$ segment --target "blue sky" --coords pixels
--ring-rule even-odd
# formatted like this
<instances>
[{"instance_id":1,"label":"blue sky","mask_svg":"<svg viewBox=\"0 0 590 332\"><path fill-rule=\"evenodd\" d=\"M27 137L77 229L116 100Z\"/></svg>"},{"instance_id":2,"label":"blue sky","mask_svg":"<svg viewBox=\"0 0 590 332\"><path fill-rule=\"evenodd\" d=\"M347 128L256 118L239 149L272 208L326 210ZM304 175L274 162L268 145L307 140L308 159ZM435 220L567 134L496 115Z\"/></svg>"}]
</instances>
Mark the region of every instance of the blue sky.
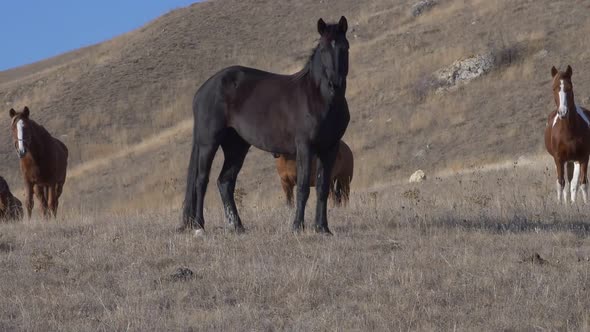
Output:
<instances>
[{"instance_id":1,"label":"blue sky","mask_svg":"<svg viewBox=\"0 0 590 332\"><path fill-rule=\"evenodd\" d=\"M2 49L0 53L0 71L34 62L72 50L104 41L139 27L173 9L186 6L199 1L195 0L0 0L0 10L3 25L0 29L0 40L2 44Z\"/></svg>"}]
</instances>

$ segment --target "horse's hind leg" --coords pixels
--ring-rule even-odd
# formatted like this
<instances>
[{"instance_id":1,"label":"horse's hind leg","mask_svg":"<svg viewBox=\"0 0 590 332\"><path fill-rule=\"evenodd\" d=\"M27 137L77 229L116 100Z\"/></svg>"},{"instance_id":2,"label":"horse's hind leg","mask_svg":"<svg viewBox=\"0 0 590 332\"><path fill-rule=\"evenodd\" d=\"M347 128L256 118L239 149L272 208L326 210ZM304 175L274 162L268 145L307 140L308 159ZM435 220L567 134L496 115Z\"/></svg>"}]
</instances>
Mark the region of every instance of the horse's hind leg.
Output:
<instances>
[{"instance_id":1,"label":"horse's hind leg","mask_svg":"<svg viewBox=\"0 0 590 332\"><path fill-rule=\"evenodd\" d=\"M197 224L192 227L204 230L205 221L203 213L204 205L204 200L209 180L209 176L212 163L220 143L215 142L207 145L199 145L198 149L199 153L198 157L196 183L196 214L194 222Z\"/></svg>"},{"instance_id":2,"label":"horse's hind leg","mask_svg":"<svg viewBox=\"0 0 590 332\"><path fill-rule=\"evenodd\" d=\"M57 183L53 185L47 187L48 204L50 211L54 218L56 217L57 205Z\"/></svg>"},{"instance_id":3,"label":"horse's hind leg","mask_svg":"<svg viewBox=\"0 0 590 332\"><path fill-rule=\"evenodd\" d=\"M63 183L58 183L56 189L56 193L55 200L54 205L55 203L55 210L54 214L56 215L59 204L59 198L60 198L63 191Z\"/></svg>"},{"instance_id":4,"label":"horse's hind leg","mask_svg":"<svg viewBox=\"0 0 590 332\"><path fill-rule=\"evenodd\" d=\"M35 184L34 189L35 195L39 201L41 205L43 217L46 219L49 217L48 201L47 199L48 197L46 188L44 186L36 185Z\"/></svg>"},{"instance_id":5,"label":"horse's hind leg","mask_svg":"<svg viewBox=\"0 0 590 332\"><path fill-rule=\"evenodd\" d=\"M221 144L224 154L224 163L218 179L217 183L223 204L226 218L230 226L234 228L238 232L243 232L244 228L238 213L234 197L235 187L238 174L242 167L244 161L249 149L250 145L245 141L232 129L228 129L228 134L226 134Z\"/></svg>"},{"instance_id":6,"label":"horse's hind leg","mask_svg":"<svg viewBox=\"0 0 590 332\"><path fill-rule=\"evenodd\" d=\"M585 204L586 204L588 199L587 196L587 189L588 191L587 185L588 181L587 176L588 161L588 157L586 157L586 159L580 163L580 181L581 183L580 188L582 193L582 197Z\"/></svg>"},{"instance_id":7,"label":"horse's hind leg","mask_svg":"<svg viewBox=\"0 0 590 332\"><path fill-rule=\"evenodd\" d=\"M573 163L573 173L570 179L571 202L573 204L575 203L577 191L578 190L580 171L580 163L576 161L576 162Z\"/></svg>"}]
</instances>

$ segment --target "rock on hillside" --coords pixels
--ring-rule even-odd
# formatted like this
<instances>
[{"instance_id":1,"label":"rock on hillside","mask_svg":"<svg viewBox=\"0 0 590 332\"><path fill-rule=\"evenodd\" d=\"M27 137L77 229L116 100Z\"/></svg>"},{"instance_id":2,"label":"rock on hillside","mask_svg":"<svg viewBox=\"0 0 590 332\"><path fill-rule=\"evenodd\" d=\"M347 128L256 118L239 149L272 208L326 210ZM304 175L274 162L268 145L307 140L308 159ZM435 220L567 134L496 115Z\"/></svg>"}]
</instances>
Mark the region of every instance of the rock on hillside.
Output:
<instances>
[{"instance_id":1,"label":"rock on hillside","mask_svg":"<svg viewBox=\"0 0 590 332\"><path fill-rule=\"evenodd\" d=\"M479 77L491 71L495 65L495 58L492 53L488 53L484 54L478 55L462 60L458 60L449 66L441 69L435 72L434 75L441 86L438 88L437 92L441 92L447 90L451 90L461 84L467 83L474 79Z\"/></svg>"}]
</instances>

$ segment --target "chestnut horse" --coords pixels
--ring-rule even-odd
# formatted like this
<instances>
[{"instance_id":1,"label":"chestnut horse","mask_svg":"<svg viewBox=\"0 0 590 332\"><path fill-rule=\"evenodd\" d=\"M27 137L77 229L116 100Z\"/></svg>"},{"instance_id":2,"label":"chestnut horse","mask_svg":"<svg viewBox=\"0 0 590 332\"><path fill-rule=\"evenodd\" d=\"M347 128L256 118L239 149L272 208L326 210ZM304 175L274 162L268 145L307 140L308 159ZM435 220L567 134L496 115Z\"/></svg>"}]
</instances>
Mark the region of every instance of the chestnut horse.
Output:
<instances>
[{"instance_id":1,"label":"chestnut horse","mask_svg":"<svg viewBox=\"0 0 590 332\"><path fill-rule=\"evenodd\" d=\"M13 196L7 183L4 178L0 176L0 221L17 221L22 219L23 214L22 203L17 198Z\"/></svg>"},{"instance_id":2,"label":"chestnut horse","mask_svg":"<svg viewBox=\"0 0 590 332\"><path fill-rule=\"evenodd\" d=\"M194 126L192 148L188 171L181 229L194 229L196 235L203 231L205 222L203 214L205 197L212 161L219 147L223 149L224 161L217 183L223 203L226 219L235 232L242 232L244 228L238 214L234 198L236 179L251 145L271 153L297 155L297 207L293 224L293 231L303 230L306 204L309 196L312 157L318 157L317 199L314 228L316 232L330 234L327 218L327 200L332 167L336 157L339 142L351 120L345 95L349 61L349 45L346 35L348 25L345 17L341 17L337 24L327 24L320 18L317 23L317 29L320 36L318 44L302 70L292 75L281 75L247 67L234 66L223 69L205 81L195 94L193 101Z\"/></svg>"},{"instance_id":3,"label":"chestnut horse","mask_svg":"<svg viewBox=\"0 0 590 332\"><path fill-rule=\"evenodd\" d=\"M25 183L26 195L26 207L29 220L34 204L33 197L33 191L41 205L44 217L48 217L51 213L55 218L57 211L59 198L62 192L66 177L68 150L64 143L50 135L44 127L31 120L29 108L25 106L22 112L16 112L13 108L9 112L12 122L11 128L14 145L20 160L20 168Z\"/></svg>"},{"instance_id":4,"label":"chestnut horse","mask_svg":"<svg viewBox=\"0 0 590 332\"><path fill-rule=\"evenodd\" d=\"M354 162L352 151L345 142L340 141L336 159L332 168L329 197L333 206L347 205L349 199L350 185L353 176ZM276 159L276 166L286 198L286 204L293 207L293 189L297 182L297 167L295 158L289 155L273 154ZM314 157L312 164L310 182L311 187L315 186L315 179L316 175L315 168L316 161Z\"/></svg>"},{"instance_id":5,"label":"chestnut horse","mask_svg":"<svg viewBox=\"0 0 590 332\"><path fill-rule=\"evenodd\" d=\"M580 178L583 201L587 203L587 171L590 152L590 111L576 105L574 99L573 85L571 79L573 71L569 64L565 72L558 71L555 67L551 68L553 96L557 109L550 114L547 120L545 132L545 145L548 152L554 159L557 171L557 200L567 202L567 188L564 176L567 167L569 183L570 181L571 202L575 203Z\"/></svg>"}]
</instances>

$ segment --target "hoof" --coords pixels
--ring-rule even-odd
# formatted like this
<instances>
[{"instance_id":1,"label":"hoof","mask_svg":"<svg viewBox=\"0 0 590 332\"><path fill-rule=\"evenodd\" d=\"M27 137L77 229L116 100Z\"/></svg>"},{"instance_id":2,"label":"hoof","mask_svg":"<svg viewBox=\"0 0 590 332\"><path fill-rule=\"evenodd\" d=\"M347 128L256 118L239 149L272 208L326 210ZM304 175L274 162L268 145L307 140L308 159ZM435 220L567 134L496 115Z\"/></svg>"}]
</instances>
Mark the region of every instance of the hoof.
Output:
<instances>
[{"instance_id":1,"label":"hoof","mask_svg":"<svg viewBox=\"0 0 590 332\"><path fill-rule=\"evenodd\" d=\"M183 224L181 225L177 228L176 227L176 232L179 233L183 233L191 229L192 228L188 225Z\"/></svg>"},{"instance_id":2,"label":"hoof","mask_svg":"<svg viewBox=\"0 0 590 332\"><path fill-rule=\"evenodd\" d=\"M333 235L327 226L316 226L315 228L315 232L319 234L321 234L331 236Z\"/></svg>"},{"instance_id":3,"label":"hoof","mask_svg":"<svg viewBox=\"0 0 590 332\"><path fill-rule=\"evenodd\" d=\"M195 230L204 230L202 226L197 225L185 224L181 224L176 230L176 232L180 233L184 233L189 232Z\"/></svg>"},{"instance_id":4,"label":"hoof","mask_svg":"<svg viewBox=\"0 0 590 332\"><path fill-rule=\"evenodd\" d=\"M292 228L292 232L296 234L298 234L304 231L304 225L302 224L293 224Z\"/></svg>"},{"instance_id":5,"label":"hoof","mask_svg":"<svg viewBox=\"0 0 590 332\"><path fill-rule=\"evenodd\" d=\"M194 233L194 237L203 237L205 236L205 232L204 229L195 229L193 235Z\"/></svg>"},{"instance_id":6,"label":"hoof","mask_svg":"<svg viewBox=\"0 0 590 332\"><path fill-rule=\"evenodd\" d=\"M241 225L237 226L232 225L231 224L230 229L237 234L244 234L246 232L245 228Z\"/></svg>"}]
</instances>

